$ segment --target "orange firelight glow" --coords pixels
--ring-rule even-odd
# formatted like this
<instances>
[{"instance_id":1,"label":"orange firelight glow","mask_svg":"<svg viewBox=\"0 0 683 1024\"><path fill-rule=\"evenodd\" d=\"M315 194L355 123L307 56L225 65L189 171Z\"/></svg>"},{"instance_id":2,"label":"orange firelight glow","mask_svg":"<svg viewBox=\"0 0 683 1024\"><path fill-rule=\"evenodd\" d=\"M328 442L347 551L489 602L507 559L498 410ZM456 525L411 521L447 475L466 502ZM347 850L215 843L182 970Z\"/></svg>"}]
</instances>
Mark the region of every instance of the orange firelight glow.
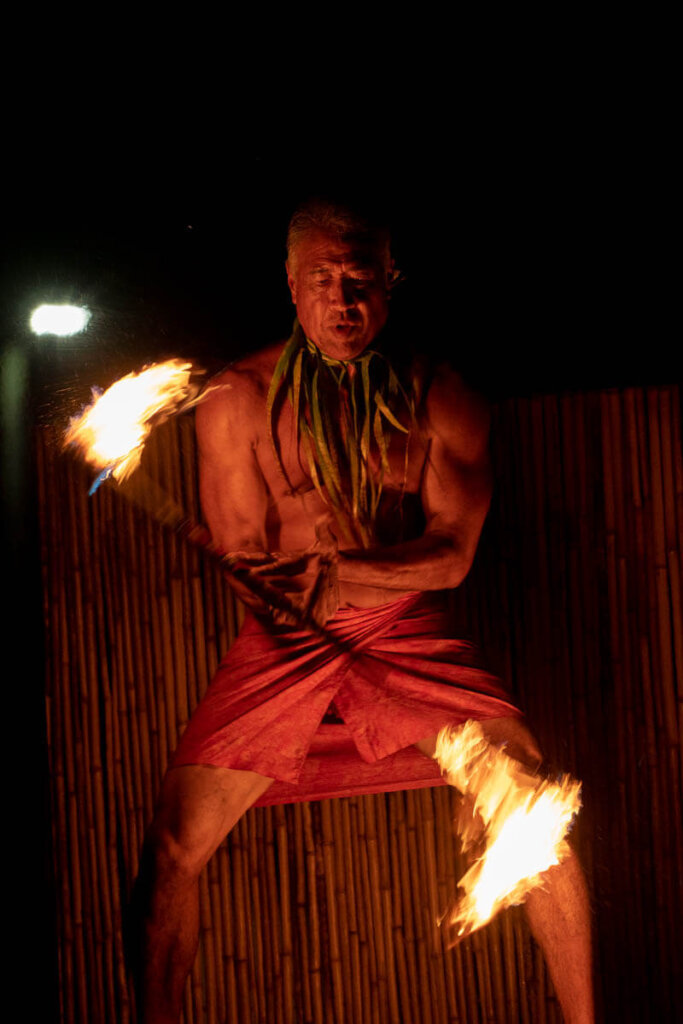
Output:
<instances>
[{"instance_id":1,"label":"orange firelight glow","mask_svg":"<svg viewBox=\"0 0 683 1024\"><path fill-rule=\"evenodd\" d=\"M563 860L569 851L566 837L574 817L580 809L581 783L566 775L557 783L532 775L502 750L488 743L479 724L470 720L462 726L443 729L438 736L435 757L449 783L473 800L475 818L463 838L466 843L483 831L485 851L458 883L464 896L442 919L455 930L456 941L486 924L503 908L523 902L529 892L543 882L543 873Z\"/></svg>"},{"instance_id":2,"label":"orange firelight glow","mask_svg":"<svg viewBox=\"0 0 683 1024\"><path fill-rule=\"evenodd\" d=\"M211 389L200 390L192 363L174 359L166 362L152 365L137 373L132 373L117 381L101 394L78 416L73 418L65 434L65 444L75 446L89 463L100 471L106 470L118 481L125 479L139 466L144 445L153 427L173 415L186 410L205 397Z\"/></svg>"}]
</instances>

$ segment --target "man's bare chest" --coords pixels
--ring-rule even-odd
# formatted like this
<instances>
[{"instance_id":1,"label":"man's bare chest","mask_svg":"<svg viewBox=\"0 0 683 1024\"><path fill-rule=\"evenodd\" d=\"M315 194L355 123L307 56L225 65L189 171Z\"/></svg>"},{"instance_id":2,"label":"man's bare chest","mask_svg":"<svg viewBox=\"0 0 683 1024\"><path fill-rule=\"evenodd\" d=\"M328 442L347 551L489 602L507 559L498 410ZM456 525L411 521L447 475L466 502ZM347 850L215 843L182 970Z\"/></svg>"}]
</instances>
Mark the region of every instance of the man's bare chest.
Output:
<instances>
[{"instance_id":1,"label":"man's bare chest","mask_svg":"<svg viewBox=\"0 0 683 1024\"><path fill-rule=\"evenodd\" d=\"M305 494L316 489L314 479L324 487L320 466L320 454L313 439L307 436L295 418L291 405L284 403L273 423L269 424L265 416L258 432L256 455L260 468L271 494L275 499ZM371 442L364 451L361 439L348 438L345 447L355 444L357 464L365 463L363 471L388 491L417 495L419 491L428 451L427 440L417 424L406 435L392 428L384 432L386 459L383 464L378 445ZM330 445L329 456L342 487L351 485L350 479L349 454L347 450L332 450Z\"/></svg>"}]
</instances>

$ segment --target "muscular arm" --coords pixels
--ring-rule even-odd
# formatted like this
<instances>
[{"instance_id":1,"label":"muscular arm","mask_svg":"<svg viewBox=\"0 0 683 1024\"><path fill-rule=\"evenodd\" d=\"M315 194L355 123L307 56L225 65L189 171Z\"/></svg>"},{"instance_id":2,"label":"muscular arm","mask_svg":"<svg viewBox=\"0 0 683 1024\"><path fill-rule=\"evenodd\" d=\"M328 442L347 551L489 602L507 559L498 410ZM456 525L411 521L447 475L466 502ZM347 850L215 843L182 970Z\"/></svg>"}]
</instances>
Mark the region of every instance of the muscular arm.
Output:
<instances>
[{"instance_id":1,"label":"muscular arm","mask_svg":"<svg viewBox=\"0 0 683 1024\"><path fill-rule=\"evenodd\" d=\"M471 566L491 498L491 479L488 452L489 413L483 401L466 389L459 377L449 370L438 374L427 398L427 431L429 447L421 491L427 526L423 536L415 540L376 549L340 552L338 566L339 580L387 589L430 590L456 587L463 581Z\"/></svg>"},{"instance_id":2,"label":"muscular arm","mask_svg":"<svg viewBox=\"0 0 683 1024\"><path fill-rule=\"evenodd\" d=\"M266 550L266 518L267 490L254 453L254 441L251 432L255 419L249 381L236 372L227 371L218 382L229 386L219 390L196 410L196 426L199 454L200 495L203 514L215 541L225 552Z\"/></svg>"},{"instance_id":3,"label":"muscular arm","mask_svg":"<svg viewBox=\"0 0 683 1024\"><path fill-rule=\"evenodd\" d=\"M308 590L317 579L314 573L310 582L306 575L307 561L295 553L291 556L268 552L266 521L269 492L255 450L259 424L263 427L264 396L254 380L239 371L227 371L218 383L230 385L218 391L197 409L196 423L199 451L200 493L203 513L215 543L226 554L232 555L229 573L230 584L242 601L259 614L269 616L273 621L300 624L303 618L328 617L329 593L316 586L316 601L310 600Z\"/></svg>"}]
</instances>

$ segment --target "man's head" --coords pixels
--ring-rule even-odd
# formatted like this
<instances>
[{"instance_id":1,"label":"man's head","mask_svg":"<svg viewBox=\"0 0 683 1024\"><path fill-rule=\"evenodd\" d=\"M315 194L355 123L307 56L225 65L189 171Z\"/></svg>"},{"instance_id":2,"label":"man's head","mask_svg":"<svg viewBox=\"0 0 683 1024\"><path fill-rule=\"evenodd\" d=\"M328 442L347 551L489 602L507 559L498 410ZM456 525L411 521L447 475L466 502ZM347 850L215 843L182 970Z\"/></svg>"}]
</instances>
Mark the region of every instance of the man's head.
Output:
<instances>
[{"instance_id":1,"label":"man's head","mask_svg":"<svg viewBox=\"0 0 683 1024\"><path fill-rule=\"evenodd\" d=\"M389 231L374 224L366 217L346 207L324 200L312 200L298 208L290 222L287 239L287 268L288 282L299 320L306 335L329 357L345 360L354 359L372 343L385 324L388 314L389 291L394 278L394 268L390 253Z\"/></svg>"}]
</instances>

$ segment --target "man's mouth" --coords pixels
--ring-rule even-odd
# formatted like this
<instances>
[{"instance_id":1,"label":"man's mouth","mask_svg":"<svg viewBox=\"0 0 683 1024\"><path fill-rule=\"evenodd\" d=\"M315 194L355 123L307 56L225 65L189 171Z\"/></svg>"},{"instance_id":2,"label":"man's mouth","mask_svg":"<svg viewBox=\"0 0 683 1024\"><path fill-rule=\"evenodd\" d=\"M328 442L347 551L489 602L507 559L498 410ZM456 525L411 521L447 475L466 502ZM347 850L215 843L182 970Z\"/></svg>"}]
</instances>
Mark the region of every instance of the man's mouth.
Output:
<instances>
[{"instance_id":1,"label":"man's mouth","mask_svg":"<svg viewBox=\"0 0 683 1024\"><path fill-rule=\"evenodd\" d=\"M345 321L343 322L339 322L333 325L333 328L336 332L345 334L350 333L356 330L360 327L360 323Z\"/></svg>"}]
</instances>

